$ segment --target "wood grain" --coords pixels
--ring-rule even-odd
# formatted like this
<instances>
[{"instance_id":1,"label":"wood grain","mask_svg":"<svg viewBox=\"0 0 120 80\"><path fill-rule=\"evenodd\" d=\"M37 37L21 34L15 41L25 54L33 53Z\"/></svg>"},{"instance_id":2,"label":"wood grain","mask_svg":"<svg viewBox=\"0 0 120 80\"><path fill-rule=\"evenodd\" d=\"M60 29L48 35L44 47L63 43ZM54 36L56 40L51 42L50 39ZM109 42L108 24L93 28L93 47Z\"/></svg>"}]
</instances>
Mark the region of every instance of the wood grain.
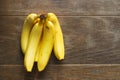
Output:
<instances>
[{"instance_id":1,"label":"wood grain","mask_svg":"<svg viewBox=\"0 0 120 80\"><path fill-rule=\"evenodd\" d=\"M50 64L88 64L97 63L95 64L102 63L120 63L120 21L120 17L112 16L107 17L105 16L76 16L78 17L72 16L68 16L70 17L64 16L59 16L60 21L64 36L65 44L65 60L64 60L61 62L57 61L54 55L52 54L50 61ZM24 22L25 16L0 16L0 55L1 53L0 60L0 64L23 64L23 57L20 46L20 35L23 22Z\"/></svg>"},{"instance_id":2,"label":"wood grain","mask_svg":"<svg viewBox=\"0 0 120 80\"><path fill-rule=\"evenodd\" d=\"M120 80L120 1L118 0L48 0L34 0L36 1L30 0L0 0L0 80ZM36 67L37 67L35 62L33 70L31 73L26 72L24 65L23 67L23 62L24 56L22 53L20 46L20 36L23 23L26 16L30 13L47 13L49 12L53 12L57 15L58 15L61 25L63 31L65 43L65 60L61 61L58 61L55 57L53 53L52 54L49 63L46 68L43 72L38 72Z\"/></svg>"},{"instance_id":3,"label":"wood grain","mask_svg":"<svg viewBox=\"0 0 120 80\"><path fill-rule=\"evenodd\" d=\"M23 66L19 65L8 66L6 65L0 66L0 79L3 80L19 80L17 79L22 80L119 80L120 78L120 65L116 65L108 64L109 65L101 64L97 65L95 64L89 65L91 64L84 64L72 65L69 64L65 65L49 65L46 69L46 70L42 72L38 72L35 65L33 72L30 73L26 72L25 68Z\"/></svg>"},{"instance_id":4,"label":"wood grain","mask_svg":"<svg viewBox=\"0 0 120 80\"><path fill-rule=\"evenodd\" d=\"M71 0L48 0L50 1L46 0L34 0L36 1L30 0L26 1L22 0L1 0L0 3L0 15L26 15L32 12L38 13L42 13L53 12L57 14L58 15L62 15L66 16L73 15L107 15L105 16L112 15L120 15L120 1L118 0L73 0L75 1Z\"/></svg>"}]
</instances>

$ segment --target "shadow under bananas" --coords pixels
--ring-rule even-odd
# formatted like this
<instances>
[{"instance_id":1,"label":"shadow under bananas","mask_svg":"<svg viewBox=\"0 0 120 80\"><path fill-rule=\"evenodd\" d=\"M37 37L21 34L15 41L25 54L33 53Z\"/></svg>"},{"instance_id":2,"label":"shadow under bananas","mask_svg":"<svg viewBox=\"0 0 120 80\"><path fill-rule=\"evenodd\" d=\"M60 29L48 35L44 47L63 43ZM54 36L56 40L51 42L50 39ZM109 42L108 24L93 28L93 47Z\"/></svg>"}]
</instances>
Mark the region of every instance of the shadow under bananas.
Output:
<instances>
[{"instance_id":1,"label":"shadow under bananas","mask_svg":"<svg viewBox=\"0 0 120 80\"><path fill-rule=\"evenodd\" d=\"M32 70L32 72L27 72L25 68L24 67L25 71L24 76L24 80L35 80L37 73L37 66L35 62Z\"/></svg>"},{"instance_id":2,"label":"shadow under bananas","mask_svg":"<svg viewBox=\"0 0 120 80\"><path fill-rule=\"evenodd\" d=\"M56 80L57 79L57 73L54 73L54 72L57 72L59 70L53 67L55 65L63 64L63 61L60 61L55 57L54 52L52 51L50 59L46 67L43 71L39 72L37 68L37 63L35 62L32 70L32 72L28 72L25 70L25 73L24 73L24 80ZM52 72L53 72L53 73ZM54 76L53 76L54 75Z\"/></svg>"}]
</instances>

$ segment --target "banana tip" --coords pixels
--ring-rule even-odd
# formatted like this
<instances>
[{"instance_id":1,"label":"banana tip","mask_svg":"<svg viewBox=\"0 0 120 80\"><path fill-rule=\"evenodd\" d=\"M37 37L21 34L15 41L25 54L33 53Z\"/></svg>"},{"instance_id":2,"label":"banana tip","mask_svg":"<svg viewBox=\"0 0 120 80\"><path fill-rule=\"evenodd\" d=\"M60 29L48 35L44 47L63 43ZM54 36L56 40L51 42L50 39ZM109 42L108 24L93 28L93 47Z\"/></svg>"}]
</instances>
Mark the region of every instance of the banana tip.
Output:
<instances>
[{"instance_id":1,"label":"banana tip","mask_svg":"<svg viewBox=\"0 0 120 80\"><path fill-rule=\"evenodd\" d=\"M44 70L42 67L42 69L38 68L39 73L40 72Z\"/></svg>"},{"instance_id":2,"label":"banana tip","mask_svg":"<svg viewBox=\"0 0 120 80\"><path fill-rule=\"evenodd\" d=\"M31 72L32 70L33 69L28 69L27 67L27 72Z\"/></svg>"},{"instance_id":3,"label":"banana tip","mask_svg":"<svg viewBox=\"0 0 120 80\"><path fill-rule=\"evenodd\" d=\"M62 58L57 58L60 60L64 60L64 57L60 57Z\"/></svg>"}]
</instances>

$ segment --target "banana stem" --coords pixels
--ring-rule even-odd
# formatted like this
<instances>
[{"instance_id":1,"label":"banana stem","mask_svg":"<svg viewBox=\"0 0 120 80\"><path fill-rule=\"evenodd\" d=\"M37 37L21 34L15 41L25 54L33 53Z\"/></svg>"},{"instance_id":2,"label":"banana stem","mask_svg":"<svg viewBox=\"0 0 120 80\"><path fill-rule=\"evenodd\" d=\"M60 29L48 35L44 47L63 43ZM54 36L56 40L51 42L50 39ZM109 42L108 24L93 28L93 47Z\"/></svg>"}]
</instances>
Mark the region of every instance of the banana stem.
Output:
<instances>
[{"instance_id":1,"label":"banana stem","mask_svg":"<svg viewBox=\"0 0 120 80\"><path fill-rule=\"evenodd\" d=\"M41 20L45 20L47 15L45 14L41 14L40 17Z\"/></svg>"}]
</instances>

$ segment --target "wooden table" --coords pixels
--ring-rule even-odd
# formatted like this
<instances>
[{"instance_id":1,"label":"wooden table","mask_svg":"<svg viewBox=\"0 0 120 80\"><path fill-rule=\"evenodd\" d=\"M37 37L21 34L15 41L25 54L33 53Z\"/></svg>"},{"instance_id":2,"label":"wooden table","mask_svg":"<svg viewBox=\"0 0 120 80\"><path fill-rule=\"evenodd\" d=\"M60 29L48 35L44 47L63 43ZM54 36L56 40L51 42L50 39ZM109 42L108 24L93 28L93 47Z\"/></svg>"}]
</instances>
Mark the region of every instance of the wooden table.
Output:
<instances>
[{"instance_id":1,"label":"wooden table","mask_svg":"<svg viewBox=\"0 0 120 80\"><path fill-rule=\"evenodd\" d=\"M120 0L1 0L0 3L0 80L120 80ZM28 73L25 69L23 63L23 59L24 57L21 51L20 44L20 38L21 30L25 17L30 13L43 13L52 12L56 13L59 18L63 32L64 36L65 44L65 60L63 61L58 61L52 53L49 63L46 69L42 72L38 72L35 64L33 71L34 72Z\"/></svg>"}]
</instances>

